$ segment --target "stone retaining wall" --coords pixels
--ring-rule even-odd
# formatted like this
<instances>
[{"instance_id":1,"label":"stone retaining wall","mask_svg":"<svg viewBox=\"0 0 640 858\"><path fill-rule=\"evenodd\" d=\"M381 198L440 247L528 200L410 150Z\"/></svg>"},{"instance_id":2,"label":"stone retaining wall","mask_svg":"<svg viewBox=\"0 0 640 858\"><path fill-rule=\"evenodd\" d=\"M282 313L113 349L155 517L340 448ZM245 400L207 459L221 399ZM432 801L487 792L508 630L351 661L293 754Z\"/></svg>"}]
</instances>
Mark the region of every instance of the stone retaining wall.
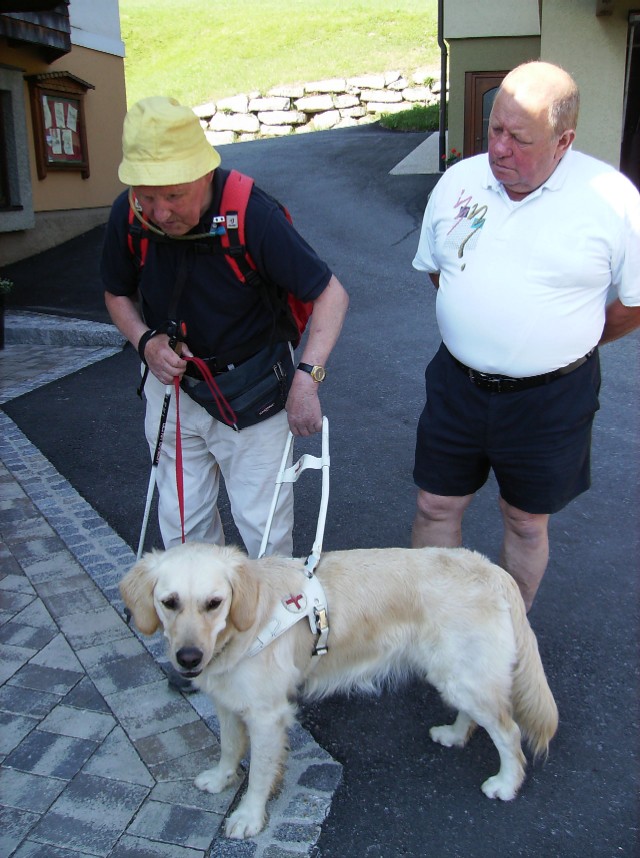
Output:
<instances>
[{"instance_id":1,"label":"stone retaining wall","mask_svg":"<svg viewBox=\"0 0 640 858\"><path fill-rule=\"evenodd\" d=\"M407 78L400 71L346 78L336 78L296 85L274 87L265 94L257 92L238 95L194 107L210 143L218 145L270 136L284 136L288 134L345 127L375 121L381 114L398 112L409 109L417 104L426 105L438 103L440 92L439 74L432 67L416 70Z\"/></svg>"}]
</instances>

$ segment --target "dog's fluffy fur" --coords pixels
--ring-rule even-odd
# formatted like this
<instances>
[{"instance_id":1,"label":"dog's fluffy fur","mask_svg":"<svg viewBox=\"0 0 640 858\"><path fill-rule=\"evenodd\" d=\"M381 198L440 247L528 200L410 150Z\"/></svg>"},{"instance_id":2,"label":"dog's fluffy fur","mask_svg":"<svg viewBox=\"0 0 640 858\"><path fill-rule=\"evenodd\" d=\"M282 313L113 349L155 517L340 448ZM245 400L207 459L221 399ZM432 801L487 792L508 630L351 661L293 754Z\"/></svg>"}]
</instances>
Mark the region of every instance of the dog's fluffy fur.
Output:
<instances>
[{"instance_id":1,"label":"dog's fluffy fur","mask_svg":"<svg viewBox=\"0 0 640 858\"><path fill-rule=\"evenodd\" d=\"M463 549L362 549L324 554L316 571L327 597L330 628L327 655L313 657L314 637L304 618L254 657L247 652L281 600L300 592L303 561L274 557L251 560L235 548L191 542L169 550L147 553L126 575L119 588L140 632L151 635L161 625L167 638L170 658L176 669L214 699L221 727L221 757L217 766L200 774L195 781L199 788L216 794L234 781L249 738L251 756L248 790L226 824L227 836L248 838L264 828L266 803L278 779L286 751L286 728L293 722L296 696L318 697L352 689L374 690L387 680L415 676L429 681L458 713L455 724L431 728L431 739L447 746L463 746L477 723L486 729L499 752L500 770L481 785L490 798L513 799L523 781L525 760L521 746L521 730L536 755L544 755L557 728L557 711L517 586L506 572L479 554Z\"/></svg>"}]
</instances>

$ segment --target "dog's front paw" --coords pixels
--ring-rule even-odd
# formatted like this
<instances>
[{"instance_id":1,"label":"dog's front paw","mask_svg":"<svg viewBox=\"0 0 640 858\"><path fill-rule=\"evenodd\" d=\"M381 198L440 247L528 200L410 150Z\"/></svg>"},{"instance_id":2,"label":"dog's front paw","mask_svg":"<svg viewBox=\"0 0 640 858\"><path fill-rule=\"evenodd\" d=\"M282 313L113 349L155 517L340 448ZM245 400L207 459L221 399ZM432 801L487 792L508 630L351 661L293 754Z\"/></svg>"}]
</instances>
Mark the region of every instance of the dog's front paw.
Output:
<instances>
[{"instance_id":1,"label":"dog's front paw","mask_svg":"<svg viewBox=\"0 0 640 858\"><path fill-rule=\"evenodd\" d=\"M481 788L484 794L489 798L498 798L504 801L509 801L515 798L518 787L508 782L499 774L489 778L482 784Z\"/></svg>"},{"instance_id":2,"label":"dog's front paw","mask_svg":"<svg viewBox=\"0 0 640 858\"><path fill-rule=\"evenodd\" d=\"M461 734L456 728L455 724L453 725L445 725L432 727L429 731L430 736L433 741L447 747L464 747L468 733Z\"/></svg>"},{"instance_id":3,"label":"dog's front paw","mask_svg":"<svg viewBox=\"0 0 640 858\"><path fill-rule=\"evenodd\" d=\"M242 802L237 809L230 815L225 824L225 833L228 838L235 839L244 839L249 838L259 833L264 827L266 820L266 815L264 811L244 806Z\"/></svg>"},{"instance_id":4,"label":"dog's front paw","mask_svg":"<svg viewBox=\"0 0 640 858\"><path fill-rule=\"evenodd\" d=\"M238 778L236 770L224 769L219 766L212 769L203 771L196 777L194 782L196 787L200 790L215 794L221 792L229 786L236 782Z\"/></svg>"}]
</instances>

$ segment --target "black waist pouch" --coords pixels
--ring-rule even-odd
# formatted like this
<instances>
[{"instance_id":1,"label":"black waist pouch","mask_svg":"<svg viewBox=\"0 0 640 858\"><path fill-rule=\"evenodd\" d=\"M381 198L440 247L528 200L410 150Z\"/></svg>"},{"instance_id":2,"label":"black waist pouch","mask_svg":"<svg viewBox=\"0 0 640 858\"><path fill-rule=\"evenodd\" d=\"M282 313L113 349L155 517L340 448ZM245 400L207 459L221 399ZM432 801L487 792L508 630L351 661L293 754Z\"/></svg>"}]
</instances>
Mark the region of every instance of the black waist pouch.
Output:
<instances>
[{"instance_id":1,"label":"black waist pouch","mask_svg":"<svg viewBox=\"0 0 640 858\"><path fill-rule=\"evenodd\" d=\"M283 342L269 345L233 369L216 375L214 380L221 394L235 414L235 428L240 430L269 418L284 408L295 370L289 343ZM208 413L221 422L230 425L230 418L226 409L222 412L206 381L183 376L181 387L193 400L206 409Z\"/></svg>"}]
</instances>

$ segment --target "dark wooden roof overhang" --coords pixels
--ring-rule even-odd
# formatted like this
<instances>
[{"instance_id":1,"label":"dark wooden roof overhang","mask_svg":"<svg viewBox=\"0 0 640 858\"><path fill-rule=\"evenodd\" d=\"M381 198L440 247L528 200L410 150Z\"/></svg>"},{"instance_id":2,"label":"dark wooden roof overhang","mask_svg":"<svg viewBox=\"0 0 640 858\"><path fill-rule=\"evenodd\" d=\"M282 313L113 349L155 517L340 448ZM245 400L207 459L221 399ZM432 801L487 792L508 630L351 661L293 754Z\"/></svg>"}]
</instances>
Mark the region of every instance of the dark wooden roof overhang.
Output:
<instances>
[{"instance_id":1,"label":"dark wooden roof overhang","mask_svg":"<svg viewBox=\"0 0 640 858\"><path fill-rule=\"evenodd\" d=\"M4 0L0 0L0 36L4 36L14 46L27 44L33 46L48 63L53 62L71 51L71 31L68 7L69 0Z\"/></svg>"}]
</instances>

